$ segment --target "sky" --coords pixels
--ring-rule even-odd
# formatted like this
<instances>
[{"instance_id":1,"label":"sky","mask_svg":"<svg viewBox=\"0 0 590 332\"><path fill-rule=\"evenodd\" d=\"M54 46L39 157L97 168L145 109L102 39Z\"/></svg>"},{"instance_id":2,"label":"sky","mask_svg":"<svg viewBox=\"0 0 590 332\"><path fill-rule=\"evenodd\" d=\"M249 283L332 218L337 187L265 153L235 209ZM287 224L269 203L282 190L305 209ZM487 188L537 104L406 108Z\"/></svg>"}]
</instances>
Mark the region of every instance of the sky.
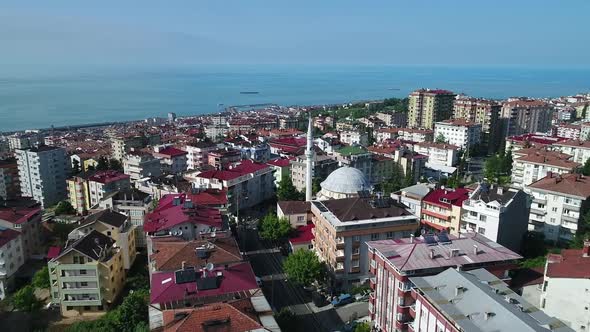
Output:
<instances>
[{"instance_id":1,"label":"sky","mask_svg":"<svg viewBox=\"0 0 590 332\"><path fill-rule=\"evenodd\" d=\"M308 64L477 65L590 66L590 26L587 22L590 5L589 0L554 1L544 0L493 1L489 0L413 1L381 0L299 0L295 1L227 0L183 0L161 1L149 0L99 1L61 0L43 1L21 0L12 1L0 0L0 69L22 66L128 65L231 64Z\"/></svg>"}]
</instances>

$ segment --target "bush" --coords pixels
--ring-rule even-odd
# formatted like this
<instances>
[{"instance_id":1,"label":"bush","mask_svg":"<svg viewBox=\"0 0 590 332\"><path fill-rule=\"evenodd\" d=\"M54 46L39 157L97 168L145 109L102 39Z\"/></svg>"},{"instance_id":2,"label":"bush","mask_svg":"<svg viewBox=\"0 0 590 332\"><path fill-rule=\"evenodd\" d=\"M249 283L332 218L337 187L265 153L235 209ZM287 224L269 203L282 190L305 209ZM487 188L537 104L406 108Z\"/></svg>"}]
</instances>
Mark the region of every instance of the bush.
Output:
<instances>
[{"instance_id":1,"label":"bush","mask_svg":"<svg viewBox=\"0 0 590 332\"><path fill-rule=\"evenodd\" d=\"M32 282L33 286L43 289L46 288L50 288L50 282L49 271L47 266L44 266L41 270L37 271L34 276Z\"/></svg>"},{"instance_id":2,"label":"bush","mask_svg":"<svg viewBox=\"0 0 590 332\"><path fill-rule=\"evenodd\" d=\"M320 279L324 270L323 265L319 260L316 254L312 251L300 249L291 254L283 263L283 268L289 279L303 286L307 286Z\"/></svg>"},{"instance_id":3,"label":"bush","mask_svg":"<svg viewBox=\"0 0 590 332\"><path fill-rule=\"evenodd\" d=\"M38 310L42 305L41 301L37 299L34 293L34 289L32 285L27 285L16 292L12 297L12 303L14 307L18 310L23 311L30 312Z\"/></svg>"}]
</instances>

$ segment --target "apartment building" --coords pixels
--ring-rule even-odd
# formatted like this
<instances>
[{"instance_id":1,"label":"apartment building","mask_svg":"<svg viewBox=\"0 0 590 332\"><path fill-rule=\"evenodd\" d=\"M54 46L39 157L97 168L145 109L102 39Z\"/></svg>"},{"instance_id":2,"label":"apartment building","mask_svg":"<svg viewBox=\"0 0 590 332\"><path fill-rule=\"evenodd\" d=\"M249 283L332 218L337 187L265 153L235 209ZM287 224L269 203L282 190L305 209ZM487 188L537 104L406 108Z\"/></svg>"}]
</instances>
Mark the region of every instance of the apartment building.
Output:
<instances>
[{"instance_id":1,"label":"apartment building","mask_svg":"<svg viewBox=\"0 0 590 332\"><path fill-rule=\"evenodd\" d=\"M417 305L412 309L414 302L412 290L415 286L409 278L434 275L450 268L459 268L466 271L482 268L486 268L495 275L501 278L506 278L509 270L517 266L517 261L522 257L506 248L478 234L468 234L459 238L442 233L438 235L426 234L419 238L412 237L408 238L373 241L367 242L371 276L370 285L373 291L369 300L369 314L376 328L381 331L408 331L412 326L413 319L420 316L411 316Z\"/></svg>"},{"instance_id":2,"label":"apartment building","mask_svg":"<svg viewBox=\"0 0 590 332\"><path fill-rule=\"evenodd\" d=\"M455 145L445 143L424 142L416 143L413 146L414 151L420 154L428 156L428 163L450 167L457 165L459 158L459 153L460 147Z\"/></svg>"},{"instance_id":3,"label":"apartment building","mask_svg":"<svg viewBox=\"0 0 590 332\"><path fill-rule=\"evenodd\" d=\"M43 253L43 248L44 240L42 222L42 210L38 207L6 207L4 208L0 208L0 227L8 228L21 233L21 237L23 256L25 260L29 259L34 255L39 255Z\"/></svg>"},{"instance_id":4,"label":"apartment building","mask_svg":"<svg viewBox=\"0 0 590 332\"><path fill-rule=\"evenodd\" d=\"M529 148L519 150L513 154L513 163L511 179L513 188L524 188L534 182L545 177L550 172L558 174L574 173L576 169L582 165L571 160L571 156L554 151L550 151L543 149Z\"/></svg>"},{"instance_id":5,"label":"apartment building","mask_svg":"<svg viewBox=\"0 0 590 332\"><path fill-rule=\"evenodd\" d=\"M525 190L532 198L533 200L530 210L529 223L529 230L543 233L548 241L563 242L571 241L577 232L582 210L590 196L590 179L580 174L563 174L548 172L545 177L528 185Z\"/></svg>"},{"instance_id":6,"label":"apartment building","mask_svg":"<svg viewBox=\"0 0 590 332\"><path fill-rule=\"evenodd\" d=\"M30 133L24 134L18 133L7 137L8 141L9 149L13 151L18 149L23 150L37 147L42 144L42 141L37 133Z\"/></svg>"},{"instance_id":7,"label":"apartment building","mask_svg":"<svg viewBox=\"0 0 590 332\"><path fill-rule=\"evenodd\" d=\"M340 166L346 166L355 168L362 172L367 179L372 179L372 168L373 154L363 147L359 146L346 146L336 151L333 155L339 163Z\"/></svg>"},{"instance_id":8,"label":"apartment building","mask_svg":"<svg viewBox=\"0 0 590 332\"><path fill-rule=\"evenodd\" d=\"M556 151L572 156L571 160L582 165L590 158L590 141L580 140L568 140L556 142L552 144L552 148Z\"/></svg>"},{"instance_id":9,"label":"apartment building","mask_svg":"<svg viewBox=\"0 0 590 332\"><path fill-rule=\"evenodd\" d=\"M530 204L528 200L528 196L523 191L500 186L489 185L485 183L480 183L476 189L470 194L468 199L463 201L460 228L460 233L472 232L476 232L495 242L500 244L516 252L521 251L521 243L528 229Z\"/></svg>"},{"instance_id":10,"label":"apartment building","mask_svg":"<svg viewBox=\"0 0 590 332\"><path fill-rule=\"evenodd\" d=\"M143 229L144 218L150 210L153 201L152 196L136 189L124 189L105 195L102 199L96 206L99 209L111 209L114 211L127 215L129 221L135 228L135 243L136 247L146 247L146 236Z\"/></svg>"},{"instance_id":11,"label":"apartment building","mask_svg":"<svg viewBox=\"0 0 590 332\"><path fill-rule=\"evenodd\" d=\"M176 148L171 146L164 147L155 147L153 155L156 158L160 160L161 168L163 172L170 174L178 174L186 171L187 167L187 152Z\"/></svg>"},{"instance_id":12,"label":"apartment building","mask_svg":"<svg viewBox=\"0 0 590 332\"><path fill-rule=\"evenodd\" d=\"M229 165L241 161L241 152L236 149L232 149L226 148L224 149L218 149L213 151L209 151L208 156L208 164L214 168L219 170L225 168Z\"/></svg>"},{"instance_id":13,"label":"apartment building","mask_svg":"<svg viewBox=\"0 0 590 332\"><path fill-rule=\"evenodd\" d=\"M434 131L430 129L403 128L398 129L398 137L400 140L414 142L432 142L434 139Z\"/></svg>"},{"instance_id":14,"label":"apartment building","mask_svg":"<svg viewBox=\"0 0 590 332\"><path fill-rule=\"evenodd\" d=\"M450 91L437 89L433 90L429 89L420 89L413 92L409 95L409 99L408 126L411 128L433 129L435 123L441 121L446 120L451 118L453 114L453 108L454 100L456 95Z\"/></svg>"},{"instance_id":15,"label":"apartment building","mask_svg":"<svg viewBox=\"0 0 590 332\"><path fill-rule=\"evenodd\" d=\"M347 145L359 145L366 146L368 143L368 136L366 132L362 133L358 131L344 131L340 133L340 142L341 142Z\"/></svg>"},{"instance_id":16,"label":"apartment building","mask_svg":"<svg viewBox=\"0 0 590 332\"><path fill-rule=\"evenodd\" d=\"M131 188L130 179L130 175L110 170L108 171L100 171L88 177L87 181L88 189L88 206L92 207L96 205L107 195L121 190L125 190Z\"/></svg>"},{"instance_id":17,"label":"apartment building","mask_svg":"<svg viewBox=\"0 0 590 332\"><path fill-rule=\"evenodd\" d=\"M111 143L111 148L112 158L117 160L122 161L128 152L145 147L145 137L138 135L137 136L119 137L112 138Z\"/></svg>"},{"instance_id":18,"label":"apartment building","mask_svg":"<svg viewBox=\"0 0 590 332\"><path fill-rule=\"evenodd\" d=\"M551 124L553 113L553 107L549 104L541 100L521 99L513 99L503 103L502 108L502 118L508 119L507 136L520 135L528 133L548 133L551 129Z\"/></svg>"},{"instance_id":19,"label":"apartment building","mask_svg":"<svg viewBox=\"0 0 590 332\"><path fill-rule=\"evenodd\" d=\"M54 258L48 262L50 278L52 303L59 303L62 314L71 313L81 313L87 311L105 311L112 307L124 286L126 275L123 265L122 250L111 237L94 230L73 241L69 241L65 248Z\"/></svg>"},{"instance_id":20,"label":"apartment building","mask_svg":"<svg viewBox=\"0 0 590 332\"><path fill-rule=\"evenodd\" d=\"M18 170L18 165L16 159L6 159L2 161L0 157L0 200L12 200L17 198L21 196L20 182Z\"/></svg>"},{"instance_id":21,"label":"apartment building","mask_svg":"<svg viewBox=\"0 0 590 332\"><path fill-rule=\"evenodd\" d=\"M555 136L562 138L570 139L575 140L581 140L579 139L585 140L587 137L587 135L584 137L581 136L581 132L582 126L579 124L561 123L556 125L553 129Z\"/></svg>"},{"instance_id":22,"label":"apartment building","mask_svg":"<svg viewBox=\"0 0 590 332\"><path fill-rule=\"evenodd\" d=\"M185 151L187 151L187 170L200 170L203 166L208 165L208 153L217 149L217 145L210 141L202 141L185 146Z\"/></svg>"},{"instance_id":23,"label":"apartment building","mask_svg":"<svg viewBox=\"0 0 590 332\"><path fill-rule=\"evenodd\" d=\"M478 269L467 272L449 268L444 271L432 276L412 277L408 280L414 285L412 292L413 303L410 308L412 320L407 322L409 331L439 332L444 331L456 332L463 331L526 331L533 332L542 331L573 332L573 330L565 326L564 322L549 316L541 310L528 302L509 288L509 286L496 276L484 269Z\"/></svg>"},{"instance_id":24,"label":"apartment building","mask_svg":"<svg viewBox=\"0 0 590 332\"><path fill-rule=\"evenodd\" d=\"M397 192L390 194L392 198L408 207L411 212L416 216L420 217L421 213L422 199L433 189L425 184L419 184L418 184L404 188Z\"/></svg>"},{"instance_id":25,"label":"apartment building","mask_svg":"<svg viewBox=\"0 0 590 332\"><path fill-rule=\"evenodd\" d=\"M77 214L84 214L88 211L90 207L88 198L89 196L87 181L84 177L80 176L74 176L66 180L68 193L68 199Z\"/></svg>"},{"instance_id":26,"label":"apartment building","mask_svg":"<svg viewBox=\"0 0 590 332\"><path fill-rule=\"evenodd\" d=\"M140 152L133 152L126 154L123 160L124 174L130 175L131 181L137 181L144 178L153 177L157 177L161 175L161 168L160 161L152 156L151 154Z\"/></svg>"},{"instance_id":27,"label":"apartment building","mask_svg":"<svg viewBox=\"0 0 590 332\"><path fill-rule=\"evenodd\" d=\"M434 135L436 140L440 137L444 138L446 143L457 146L466 151L482 143L482 125L462 119L454 119L435 123L435 130Z\"/></svg>"},{"instance_id":28,"label":"apartment building","mask_svg":"<svg viewBox=\"0 0 590 332\"><path fill-rule=\"evenodd\" d=\"M18 149L15 152L17 160L22 196L32 198L38 202L44 207L48 207L57 203L67 198L66 185L66 176L69 175L70 167L69 158L66 157L66 149L59 147L55 147L41 146L37 148L32 148L24 150Z\"/></svg>"},{"instance_id":29,"label":"apartment building","mask_svg":"<svg viewBox=\"0 0 590 332\"><path fill-rule=\"evenodd\" d=\"M302 226L306 226L311 220L311 209L310 202L302 201L278 201L277 204L277 218L286 218L294 229Z\"/></svg>"},{"instance_id":30,"label":"apartment building","mask_svg":"<svg viewBox=\"0 0 590 332\"><path fill-rule=\"evenodd\" d=\"M332 156L313 153L313 164L312 177L319 179L324 179L335 170L339 167L339 162ZM302 155L295 157L291 162L290 175L293 184L298 191L305 192L305 179L307 168L306 157Z\"/></svg>"},{"instance_id":31,"label":"apartment building","mask_svg":"<svg viewBox=\"0 0 590 332\"><path fill-rule=\"evenodd\" d=\"M356 197L321 201L312 201L311 207L312 219L314 224L313 233L315 237L312 242L314 250L321 260L325 262L337 286L346 288L364 281L369 277L369 265L366 241L385 239L399 239L413 234L419 226L417 218L402 205L388 198L364 197Z\"/></svg>"},{"instance_id":32,"label":"apartment building","mask_svg":"<svg viewBox=\"0 0 590 332\"><path fill-rule=\"evenodd\" d=\"M452 188L442 188L433 190L422 199L421 214L421 222L423 226L428 229L433 229L439 231L450 231L451 234L458 234L460 231L460 223L462 212L462 208L463 202L469 198L469 191L464 188L450 189Z\"/></svg>"},{"instance_id":33,"label":"apartment building","mask_svg":"<svg viewBox=\"0 0 590 332\"><path fill-rule=\"evenodd\" d=\"M266 164L270 166L273 170L274 178L274 184L277 189L281 180L285 177L289 177L291 172L291 163L292 159L288 158L280 158L267 161Z\"/></svg>"},{"instance_id":34,"label":"apartment building","mask_svg":"<svg viewBox=\"0 0 590 332\"><path fill-rule=\"evenodd\" d=\"M4 227L0 226L0 300L4 300L8 294L8 293L14 286L15 274L21 266L25 263L24 250L22 244L22 237L20 232Z\"/></svg>"},{"instance_id":35,"label":"apartment building","mask_svg":"<svg viewBox=\"0 0 590 332\"><path fill-rule=\"evenodd\" d=\"M128 216L124 214L110 210L102 210L89 215L78 224L80 225L67 235L70 241L76 241L92 231L96 231L107 236L112 239L120 250L123 261L123 268L128 271L135 260L137 253L135 241L135 234L136 230L129 220Z\"/></svg>"},{"instance_id":36,"label":"apartment building","mask_svg":"<svg viewBox=\"0 0 590 332\"><path fill-rule=\"evenodd\" d=\"M470 122L482 125L482 139L487 145L489 151L496 151L505 135L505 129L502 131L502 121L500 121L500 116L502 105L496 101L459 95L454 102L453 119L462 119Z\"/></svg>"},{"instance_id":37,"label":"apartment building","mask_svg":"<svg viewBox=\"0 0 590 332\"><path fill-rule=\"evenodd\" d=\"M390 112L380 112L376 113L376 117L380 120L383 121L386 126L391 127L397 127L402 128L407 126L408 119L408 115L406 112L396 111L392 111Z\"/></svg>"},{"instance_id":38,"label":"apartment building","mask_svg":"<svg viewBox=\"0 0 590 332\"><path fill-rule=\"evenodd\" d=\"M585 290L590 289L590 243L585 241L583 249L563 249L560 254L549 254L546 262L541 290L539 307L548 315L554 316L562 321L575 331L579 332L583 332L587 331L590 324L590 318L587 307L590 302L590 293Z\"/></svg>"}]
</instances>

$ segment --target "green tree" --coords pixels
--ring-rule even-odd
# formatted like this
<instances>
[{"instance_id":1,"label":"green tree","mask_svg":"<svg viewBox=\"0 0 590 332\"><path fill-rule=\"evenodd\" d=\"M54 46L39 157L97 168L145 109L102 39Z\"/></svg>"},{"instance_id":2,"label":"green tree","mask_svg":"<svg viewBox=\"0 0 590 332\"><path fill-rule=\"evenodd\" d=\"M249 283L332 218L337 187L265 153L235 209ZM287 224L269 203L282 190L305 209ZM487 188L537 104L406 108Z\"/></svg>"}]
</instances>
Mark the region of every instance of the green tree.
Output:
<instances>
[{"instance_id":1,"label":"green tree","mask_svg":"<svg viewBox=\"0 0 590 332\"><path fill-rule=\"evenodd\" d=\"M42 289L46 288L50 288L50 280L49 271L47 266L44 266L42 269L36 272L32 280L32 284L36 287Z\"/></svg>"},{"instance_id":2,"label":"green tree","mask_svg":"<svg viewBox=\"0 0 590 332\"><path fill-rule=\"evenodd\" d=\"M107 158L103 156L101 157L99 157L96 168L96 170L102 171L104 170L108 170L109 168L109 162Z\"/></svg>"},{"instance_id":3,"label":"green tree","mask_svg":"<svg viewBox=\"0 0 590 332\"><path fill-rule=\"evenodd\" d=\"M583 166L581 170L581 173L586 176L590 176L590 159L587 159Z\"/></svg>"},{"instance_id":4,"label":"green tree","mask_svg":"<svg viewBox=\"0 0 590 332\"><path fill-rule=\"evenodd\" d=\"M275 214L271 212L264 217L261 223L260 228L260 234L264 239L273 240L278 240L287 237L291 231L291 226L289 222L286 218L278 218Z\"/></svg>"},{"instance_id":5,"label":"green tree","mask_svg":"<svg viewBox=\"0 0 590 332\"><path fill-rule=\"evenodd\" d=\"M110 159L109 160L109 169L115 170L118 171L123 171L123 167L120 161L116 159L112 158Z\"/></svg>"},{"instance_id":6,"label":"green tree","mask_svg":"<svg viewBox=\"0 0 590 332\"><path fill-rule=\"evenodd\" d=\"M283 263L283 268L289 279L301 285L306 286L321 278L323 273L323 266L314 252L309 250L299 249L285 259Z\"/></svg>"},{"instance_id":7,"label":"green tree","mask_svg":"<svg viewBox=\"0 0 590 332\"><path fill-rule=\"evenodd\" d=\"M388 196L392 193L397 191L401 189L404 183L405 176L402 168L399 164L394 162L391 177L388 179L382 182L381 186L381 190L382 190L385 196Z\"/></svg>"},{"instance_id":8,"label":"green tree","mask_svg":"<svg viewBox=\"0 0 590 332\"><path fill-rule=\"evenodd\" d=\"M36 297L34 293L34 289L32 285L27 285L16 292L12 297L12 303L15 308L21 311L31 312L39 309L42 305L41 301Z\"/></svg>"},{"instance_id":9,"label":"green tree","mask_svg":"<svg viewBox=\"0 0 590 332\"><path fill-rule=\"evenodd\" d=\"M442 133L439 133L435 139L435 143L446 143L447 141L445 137Z\"/></svg>"},{"instance_id":10,"label":"green tree","mask_svg":"<svg viewBox=\"0 0 590 332\"><path fill-rule=\"evenodd\" d=\"M513 164L512 149L508 149L507 153L502 153L501 156L501 167L500 171L502 172L502 175L510 175L511 173Z\"/></svg>"},{"instance_id":11,"label":"green tree","mask_svg":"<svg viewBox=\"0 0 590 332\"><path fill-rule=\"evenodd\" d=\"M322 180L318 178L314 178L312 181L312 192L315 196L321 189L321 184Z\"/></svg>"},{"instance_id":12,"label":"green tree","mask_svg":"<svg viewBox=\"0 0 590 332\"><path fill-rule=\"evenodd\" d=\"M404 188L407 187L411 186L415 184L413 170L411 167L408 167L407 171L404 177L404 180L402 185Z\"/></svg>"},{"instance_id":13,"label":"green tree","mask_svg":"<svg viewBox=\"0 0 590 332\"><path fill-rule=\"evenodd\" d=\"M284 176L279 183L277 191L277 197L279 201L299 200L303 200L302 195L297 190L294 186L290 177L288 176Z\"/></svg>"},{"instance_id":14,"label":"green tree","mask_svg":"<svg viewBox=\"0 0 590 332\"><path fill-rule=\"evenodd\" d=\"M371 330L371 326L370 324L366 322L362 322L362 323L357 324L354 330L354 332L370 332Z\"/></svg>"},{"instance_id":15,"label":"green tree","mask_svg":"<svg viewBox=\"0 0 590 332\"><path fill-rule=\"evenodd\" d=\"M55 215L68 215L75 214L76 212L72 205L71 205L69 201L62 201L57 204L57 205L54 211Z\"/></svg>"},{"instance_id":16,"label":"green tree","mask_svg":"<svg viewBox=\"0 0 590 332\"><path fill-rule=\"evenodd\" d=\"M491 182L495 181L495 179L499 178L501 172L502 162L498 156L497 155L493 155L486 159L484 167L484 177L488 179L488 181L492 181Z\"/></svg>"},{"instance_id":17,"label":"green tree","mask_svg":"<svg viewBox=\"0 0 590 332\"><path fill-rule=\"evenodd\" d=\"M586 119L588 107L588 104L587 104L583 107L581 115L581 119Z\"/></svg>"}]
</instances>

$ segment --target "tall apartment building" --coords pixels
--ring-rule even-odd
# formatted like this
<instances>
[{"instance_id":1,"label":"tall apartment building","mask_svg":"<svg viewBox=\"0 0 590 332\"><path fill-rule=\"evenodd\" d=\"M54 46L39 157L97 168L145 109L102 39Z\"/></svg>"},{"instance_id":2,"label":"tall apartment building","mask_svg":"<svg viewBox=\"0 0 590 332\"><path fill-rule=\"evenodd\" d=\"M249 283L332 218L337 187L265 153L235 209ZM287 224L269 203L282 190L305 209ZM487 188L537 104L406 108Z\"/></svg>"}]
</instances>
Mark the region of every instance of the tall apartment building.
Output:
<instances>
[{"instance_id":1,"label":"tall apartment building","mask_svg":"<svg viewBox=\"0 0 590 332\"><path fill-rule=\"evenodd\" d=\"M88 198L89 207L92 207L98 204L106 195L122 190L129 189L131 185L130 182L130 175L110 170L108 171L100 171L89 177L87 181L88 189Z\"/></svg>"},{"instance_id":2,"label":"tall apartment building","mask_svg":"<svg viewBox=\"0 0 590 332\"><path fill-rule=\"evenodd\" d=\"M144 178L151 177L157 177L161 175L161 168L160 161L152 156L151 154L139 152L140 153L129 153L124 157L123 161L124 173L130 175L130 179L133 181L137 181Z\"/></svg>"},{"instance_id":3,"label":"tall apartment building","mask_svg":"<svg viewBox=\"0 0 590 332\"><path fill-rule=\"evenodd\" d=\"M185 146L185 151L187 151L187 170L200 170L204 166L208 164L208 153L217 149L217 145L215 143L208 141L203 141L195 143Z\"/></svg>"},{"instance_id":4,"label":"tall apartment building","mask_svg":"<svg viewBox=\"0 0 590 332\"><path fill-rule=\"evenodd\" d=\"M22 245L22 237L20 232L4 227L0 227L0 300L5 299L9 290L13 289L15 278L15 274L20 267L25 263L24 251Z\"/></svg>"},{"instance_id":5,"label":"tall apartment building","mask_svg":"<svg viewBox=\"0 0 590 332\"><path fill-rule=\"evenodd\" d=\"M488 144L489 151L496 151L505 135L505 131L501 131L501 122L499 121L502 105L495 101L486 99L467 97L469 96L460 95L454 100L453 119L462 119L482 126L482 132L486 138L484 142Z\"/></svg>"},{"instance_id":6,"label":"tall apartment building","mask_svg":"<svg viewBox=\"0 0 590 332\"><path fill-rule=\"evenodd\" d=\"M446 142L452 145L458 146L465 151L467 151L481 143L482 129L482 125L462 119L454 119L435 123L435 130L434 135L436 140L437 139L442 136Z\"/></svg>"},{"instance_id":7,"label":"tall apartment building","mask_svg":"<svg viewBox=\"0 0 590 332\"><path fill-rule=\"evenodd\" d=\"M458 154L459 156L459 146L444 143L424 142L419 143L414 143L414 151L428 157L428 164L443 165L449 167L455 166L459 161Z\"/></svg>"},{"instance_id":8,"label":"tall apartment building","mask_svg":"<svg viewBox=\"0 0 590 332\"><path fill-rule=\"evenodd\" d=\"M409 95L409 102L408 125L411 128L416 128L433 129L435 122L446 120L451 118L453 114L453 104L456 95L451 91L436 89L437 90L425 89L420 89L413 92Z\"/></svg>"},{"instance_id":9,"label":"tall apartment building","mask_svg":"<svg viewBox=\"0 0 590 332\"><path fill-rule=\"evenodd\" d=\"M572 156L571 160L582 165L590 158L590 141L580 140L567 140L565 141L556 142L551 145L553 149L562 153Z\"/></svg>"},{"instance_id":10,"label":"tall apartment building","mask_svg":"<svg viewBox=\"0 0 590 332\"><path fill-rule=\"evenodd\" d=\"M540 331L573 332L573 330L565 326L564 322L549 316L534 305L529 303L509 288L501 279L484 269L471 270L467 272L450 268L436 275L420 277L411 277L410 282L415 286L412 290L412 299L409 300L412 319L406 323L410 331L438 332L445 331L453 332L466 331L510 331L535 332Z\"/></svg>"},{"instance_id":11,"label":"tall apartment building","mask_svg":"<svg viewBox=\"0 0 590 332\"><path fill-rule=\"evenodd\" d=\"M313 248L321 260L325 262L336 284L346 288L362 282L369 277L369 265L366 241L385 239L399 239L406 237L415 232L419 225L417 218L402 205L388 198L356 197L321 201L312 201L311 208L312 220L315 225L313 232L315 237L312 241Z\"/></svg>"},{"instance_id":12,"label":"tall apartment building","mask_svg":"<svg viewBox=\"0 0 590 332\"><path fill-rule=\"evenodd\" d=\"M460 229L460 233L471 232L476 232L484 236L489 239L517 252L521 251L521 243L528 228L530 203L528 201L528 195L521 190L506 188L500 186L495 188L484 183L480 183L476 190L472 192L467 200L463 201Z\"/></svg>"},{"instance_id":13,"label":"tall apartment building","mask_svg":"<svg viewBox=\"0 0 590 332\"><path fill-rule=\"evenodd\" d=\"M14 151L18 149L22 150L32 148L39 146L42 142L38 135L34 133L22 134L18 133L8 137L9 148Z\"/></svg>"},{"instance_id":14,"label":"tall apartment building","mask_svg":"<svg viewBox=\"0 0 590 332\"><path fill-rule=\"evenodd\" d=\"M117 137L112 139L111 143L112 157L117 160L122 161L127 153L133 149L136 149L145 147L145 137L137 135L138 136L121 137Z\"/></svg>"},{"instance_id":15,"label":"tall apartment building","mask_svg":"<svg viewBox=\"0 0 590 332\"><path fill-rule=\"evenodd\" d=\"M60 147L56 147L40 146L41 147L22 150L16 149L16 153L22 196L27 197L31 197L45 207L55 204L67 198L66 185L66 177L69 173L70 169L70 165L69 158L66 157L66 150Z\"/></svg>"},{"instance_id":16,"label":"tall apartment building","mask_svg":"<svg viewBox=\"0 0 590 332\"><path fill-rule=\"evenodd\" d=\"M42 220L42 210L38 207L19 207L7 208L0 208L0 227L8 228L21 233L21 237L23 254L25 260L30 258L34 255L39 255L43 253L43 245L44 241L43 236L43 228L41 224Z\"/></svg>"},{"instance_id":17,"label":"tall apartment building","mask_svg":"<svg viewBox=\"0 0 590 332\"><path fill-rule=\"evenodd\" d=\"M529 223L529 230L543 233L546 239L552 241L566 242L572 240L578 229L583 207L587 204L587 201L590 196L590 178L579 174L561 174L550 172L545 177L528 185L525 190L532 198L533 200L530 210Z\"/></svg>"},{"instance_id":18,"label":"tall apartment building","mask_svg":"<svg viewBox=\"0 0 590 332\"><path fill-rule=\"evenodd\" d=\"M549 132L551 129L551 124L553 113L553 107L546 102L538 100L520 99L515 99L503 103L502 110L502 117L508 119L507 132L507 136L521 135L526 133Z\"/></svg>"},{"instance_id":19,"label":"tall apartment building","mask_svg":"<svg viewBox=\"0 0 590 332\"><path fill-rule=\"evenodd\" d=\"M415 286L409 278L434 275L450 268L460 268L467 271L482 268L486 268L495 275L503 278L508 275L508 270L517 267L517 261L521 256L498 244L480 235L474 234L468 234L459 238L442 233L437 236L433 235L425 235L419 238L393 239L367 242L371 273L370 286L373 291L369 300L369 314L377 329L384 332L397 331L408 331L416 316L412 316L416 307L412 308L414 301L412 293Z\"/></svg>"},{"instance_id":20,"label":"tall apartment building","mask_svg":"<svg viewBox=\"0 0 590 332\"><path fill-rule=\"evenodd\" d=\"M314 154L312 164L313 162L313 167L312 176L317 179L324 179L335 170L339 167L339 163L331 156ZM305 179L307 167L305 156L301 155L291 161L290 175L293 184L298 191L303 192L305 191Z\"/></svg>"},{"instance_id":21,"label":"tall apartment building","mask_svg":"<svg viewBox=\"0 0 590 332\"><path fill-rule=\"evenodd\" d=\"M513 155L513 163L511 179L513 188L524 188L534 182L545 177L550 172L558 174L562 174L574 172L581 164L571 161L571 156L554 151L548 151L544 149L529 148L516 151Z\"/></svg>"},{"instance_id":22,"label":"tall apartment building","mask_svg":"<svg viewBox=\"0 0 590 332\"><path fill-rule=\"evenodd\" d=\"M0 200L12 200L16 198L21 196L20 185L20 181L18 171L18 165L15 159L7 159L5 160L0 160Z\"/></svg>"},{"instance_id":23,"label":"tall apartment building","mask_svg":"<svg viewBox=\"0 0 590 332\"><path fill-rule=\"evenodd\" d=\"M84 214L88 211L90 207L88 198L89 196L87 182L85 178L81 176L74 176L66 180L67 186L68 195L68 199L77 214Z\"/></svg>"},{"instance_id":24,"label":"tall apartment building","mask_svg":"<svg viewBox=\"0 0 590 332\"><path fill-rule=\"evenodd\" d=\"M51 290L51 298L53 303L59 303L62 314L67 312L102 311L107 310L114 304L116 299L124 287L126 273L123 267L122 250L112 238L93 229L77 240L68 242L67 246L55 257L48 262Z\"/></svg>"},{"instance_id":25,"label":"tall apartment building","mask_svg":"<svg viewBox=\"0 0 590 332\"><path fill-rule=\"evenodd\" d=\"M383 121L386 126L391 127L391 126L396 127L402 128L407 126L408 120L408 115L406 112L394 111L389 112L380 112L376 113L376 117L382 121Z\"/></svg>"}]
</instances>

